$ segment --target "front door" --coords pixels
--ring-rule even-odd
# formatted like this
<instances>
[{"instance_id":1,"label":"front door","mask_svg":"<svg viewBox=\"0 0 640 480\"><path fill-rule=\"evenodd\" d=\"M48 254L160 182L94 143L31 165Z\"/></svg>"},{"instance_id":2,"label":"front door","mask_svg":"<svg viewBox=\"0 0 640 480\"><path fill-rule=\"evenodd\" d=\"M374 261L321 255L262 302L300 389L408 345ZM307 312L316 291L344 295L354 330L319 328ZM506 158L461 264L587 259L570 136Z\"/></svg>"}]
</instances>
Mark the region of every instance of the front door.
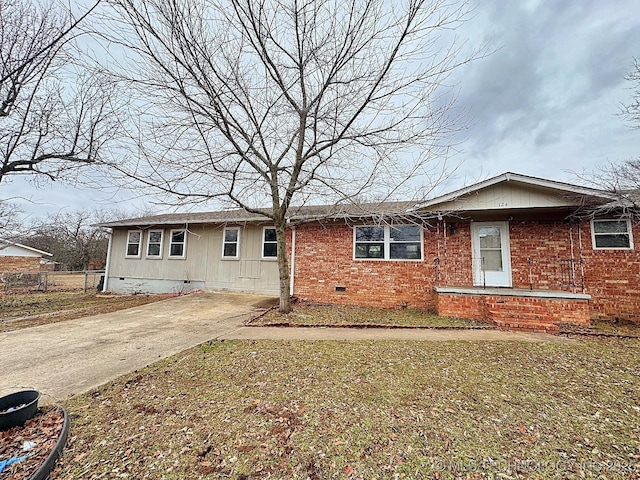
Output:
<instances>
[{"instance_id":1,"label":"front door","mask_svg":"<svg viewBox=\"0 0 640 480\"><path fill-rule=\"evenodd\" d=\"M512 287L510 257L509 234L509 222L471 222L473 266L473 281L475 286L485 286Z\"/></svg>"}]
</instances>

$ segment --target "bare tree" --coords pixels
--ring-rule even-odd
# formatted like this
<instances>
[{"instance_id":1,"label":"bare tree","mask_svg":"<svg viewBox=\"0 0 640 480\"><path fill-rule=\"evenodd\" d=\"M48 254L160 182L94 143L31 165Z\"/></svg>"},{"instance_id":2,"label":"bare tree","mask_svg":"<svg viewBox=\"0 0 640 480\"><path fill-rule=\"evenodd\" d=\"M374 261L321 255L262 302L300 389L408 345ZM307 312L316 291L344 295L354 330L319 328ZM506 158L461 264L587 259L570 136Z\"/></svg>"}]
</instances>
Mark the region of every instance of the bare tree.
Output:
<instances>
[{"instance_id":1,"label":"bare tree","mask_svg":"<svg viewBox=\"0 0 640 480\"><path fill-rule=\"evenodd\" d=\"M622 114L631 124L632 128L640 129L640 61L636 58L633 63L633 68L624 78L632 84L633 94L633 99L628 105L624 105L622 109Z\"/></svg>"},{"instance_id":2,"label":"bare tree","mask_svg":"<svg viewBox=\"0 0 640 480\"><path fill-rule=\"evenodd\" d=\"M14 235L20 230L20 223L19 218L21 211L16 204L6 200L0 200L0 227L1 237L4 238Z\"/></svg>"},{"instance_id":3,"label":"bare tree","mask_svg":"<svg viewBox=\"0 0 640 480\"><path fill-rule=\"evenodd\" d=\"M289 271L286 253L286 217L291 206L314 200L345 202L351 199L407 197L430 186L434 171L440 172L442 165L433 158L444 158L451 133L459 127L458 119L450 118L451 91L443 88L448 74L471 59L460 57L461 47L450 34L469 15L465 2L414 0L391 2L378 0L186 0L167 2L160 0L110 0L116 14L107 20L106 38L126 51L129 59L119 73L121 82L138 96L131 155L115 167L137 182L185 202L225 199L249 211L265 215L276 228L280 282L280 311L290 312Z\"/></svg>"},{"instance_id":4,"label":"bare tree","mask_svg":"<svg viewBox=\"0 0 640 480\"><path fill-rule=\"evenodd\" d=\"M92 262L104 263L106 260L108 240L108 233L106 229L94 226L95 223L109 220L114 218L115 212L82 210L78 210L70 212L62 212L32 221L28 233L17 238L21 243L53 254L51 259L61 264L64 269L73 270L87 270Z\"/></svg>"},{"instance_id":5,"label":"bare tree","mask_svg":"<svg viewBox=\"0 0 640 480\"><path fill-rule=\"evenodd\" d=\"M71 55L71 43L78 30L78 24L100 4L99 0L78 19L69 11L53 4L32 3L24 0L0 0L0 183L6 176L21 174L35 174L35 178L54 180L71 177L76 167L99 161L101 149L112 134L115 123L111 117L110 95L109 87L87 72L83 72Z\"/></svg>"},{"instance_id":6,"label":"bare tree","mask_svg":"<svg viewBox=\"0 0 640 480\"><path fill-rule=\"evenodd\" d=\"M627 217L637 217L640 212L640 158L625 160L619 163L610 162L595 172L577 175L582 181L609 193L612 201L594 206L588 206L585 210L587 215L615 214ZM631 83L631 88L633 92L631 103L622 106L620 114L624 119L628 121L632 129L640 129L640 63L638 59L634 59L632 70L624 78Z\"/></svg>"}]
</instances>

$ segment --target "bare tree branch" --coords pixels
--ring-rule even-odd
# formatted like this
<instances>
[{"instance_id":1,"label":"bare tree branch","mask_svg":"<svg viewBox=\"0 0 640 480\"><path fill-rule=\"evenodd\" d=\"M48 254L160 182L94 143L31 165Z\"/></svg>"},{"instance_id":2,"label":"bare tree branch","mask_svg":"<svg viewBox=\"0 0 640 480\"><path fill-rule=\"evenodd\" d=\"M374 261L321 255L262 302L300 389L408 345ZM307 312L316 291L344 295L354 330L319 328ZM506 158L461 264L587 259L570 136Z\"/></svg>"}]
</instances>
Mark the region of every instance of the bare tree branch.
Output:
<instances>
[{"instance_id":1,"label":"bare tree branch","mask_svg":"<svg viewBox=\"0 0 640 480\"><path fill-rule=\"evenodd\" d=\"M101 150L112 135L117 124L110 118L114 110L111 95L112 89L92 72L82 72L78 62L71 55L71 43L78 32L77 27L100 4L98 0L77 19L71 13L53 5L40 5L18 0L0 0L0 183L8 175L30 174L54 180L65 177L70 179L76 167L99 162Z\"/></svg>"},{"instance_id":2,"label":"bare tree branch","mask_svg":"<svg viewBox=\"0 0 640 480\"><path fill-rule=\"evenodd\" d=\"M109 0L115 14L105 19L104 39L128 52L130 61L114 74L129 92L135 92L137 127L131 136L130 155L114 166L119 173L182 201L226 200L237 206L270 218L277 230L282 293L281 308L288 309L288 274L286 254L286 215L293 202L321 198L341 202L369 197L383 198L423 196L428 192L434 163L444 162L451 136L461 125L449 113L453 96L445 83L450 72L482 54L480 50L462 58L460 45L442 37L468 19L467 3L438 0L405 0L392 5L382 0L185 0L169 2L158 0Z\"/></svg>"},{"instance_id":3,"label":"bare tree branch","mask_svg":"<svg viewBox=\"0 0 640 480\"><path fill-rule=\"evenodd\" d=\"M594 205L587 205L579 211L577 215L590 216L617 216L638 219L640 215L640 159L628 159L618 163L611 162L594 172L585 172L575 175L582 181L611 195L611 202L600 202ZM629 121L631 129L640 129L640 62L634 58L632 71L625 76L626 80L630 82L633 93L631 102L621 108L621 115Z\"/></svg>"}]
</instances>

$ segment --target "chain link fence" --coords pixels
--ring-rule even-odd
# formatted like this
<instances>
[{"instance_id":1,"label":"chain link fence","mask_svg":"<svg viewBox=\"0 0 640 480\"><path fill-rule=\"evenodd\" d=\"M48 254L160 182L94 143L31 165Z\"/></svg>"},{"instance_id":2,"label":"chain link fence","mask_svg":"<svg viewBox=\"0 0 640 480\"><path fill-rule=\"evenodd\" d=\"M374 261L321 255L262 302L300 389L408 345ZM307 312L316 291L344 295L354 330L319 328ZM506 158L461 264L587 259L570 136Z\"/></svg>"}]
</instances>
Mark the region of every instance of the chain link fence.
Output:
<instances>
[{"instance_id":1,"label":"chain link fence","mask_svg":"<svg viewBox=\"0 0 640 480\"><path fill-rule=\"evenodd\" d=\"M88 270L69 272L65 271L55 272L6 272L0 273L0 289L3 289L6 293L30 291L39 291L43 292L52 291L74 291L83 290L84 292L95 291L101 286L104 276L104 270Z\"/></svg>"}]
</instances>

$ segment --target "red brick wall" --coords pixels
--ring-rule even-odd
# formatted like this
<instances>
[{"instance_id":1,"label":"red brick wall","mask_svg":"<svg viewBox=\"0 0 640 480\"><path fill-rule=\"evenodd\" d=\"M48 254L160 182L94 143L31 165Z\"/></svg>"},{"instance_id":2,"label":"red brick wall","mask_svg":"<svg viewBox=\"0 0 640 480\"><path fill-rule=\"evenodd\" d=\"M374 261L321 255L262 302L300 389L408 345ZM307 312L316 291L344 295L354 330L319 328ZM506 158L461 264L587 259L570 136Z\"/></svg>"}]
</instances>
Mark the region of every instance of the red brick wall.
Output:
<instances>
[{"instance_id":1,"label":"red brick wall","mask_svg":"<svg viewBox=\"0 0 640 480\"><path fill-rule=\"evenodd\" d=\"M473 284L471 238L470 221L457 221L447 222L441 221L428 237L425 231L425 241L435 243L433 258L439 258L439 265L438 284L453 286L469 286Z\"/></svg>"},{"instance_id":2,"label":"red brick wall","mask_svg":"<svg viewBox=\"0 0 640 480\"><path fill-rule=\"evenodd\" d=\"M40 271L40 257L31 257L9 256L0 256L0 272L35 272Z\"/></svg>"},{"instance_id":3,"label":"red brick wall","mask_svg":"<svg viewBox=\"0 0 640 480\"><path fill-rule=\"evenodd\" d=\"M295 286L294 292L297 297L323 302L394 307L406 304L411 308L437 309L432 289L436 282L435 258L440 258L438 285L472 286L470 221L455 221L455 234L441 222L424 231L424 262L366 261L353 259L353 228L345 225L324 226L301 226L297 228ZM590 307L593 316L625 318L640 322L640 254L637 247L633 251L592 250L590 223L570 224L562 219L565 214L556 214L545 219L523 217L509 220L513 285L516 288L529 288L532 279L534 289L568 290L568 285L560 286L564 275L561 270L568 266L556 259L583 258L585 292L592 296ZM640 243L640 226L634 226L633 231L636 243ZM580 265L575 264L578 285L581 276ZM336 286L346 287L346 292L336 292Z\"/></svg>"},{"instance_id":4,"label":"red brick wall","mask_svg":"<svg viewBox=\"0 0 640 480\"><path fill-rule=\"evenodd\" d=\"M577 258L579 250L577 245L578 235L578 227L558 219L550 220L514 220L509 222L511 254L512 275L513 287L518 288L530 288L532 283L534 289L566 290L568 285L561 285L563 277L562 268L570 268L568 263L563 264L557 259L564 259Z\"/></svg>"},{"instance_id":5,"label":"red brick wall","mask_svg":"<svg viewBox=\"0 0 640 480\"><path fill-rule=\"evenodd\" d=\"M425 231L425 248L424 261L387 261L353 260L353 229L349 225L325 226L308 226L298 227L296 234L295 273L294 295L298 297L315 301L359 305L372 305L388 307L398 307L406 303L411 308L434 309L432 294L435 251L432 231ZM347 288L345 292L336 292L336 286Z\"/></svg>"},{"instance_id":6,"label":"red brick wall","mask_svg":"<svg viewBox=\"0 0 640 480\"><path fill-rule=\"evenodd\" d=\"M585 300L561 299L556 298L504 297L491 295L486 298L488 320L492 321L503 327L510 328L538 330L557 331L557 324L590 325L590 315L589 302Z\"/></svg>"},{"instance_id":7,"label":"red brick wall","mask_svg":"<svg viewBox=\"0 0 640 480\"><path fill-rule=\"evenodd\" d=\"M608 318L621 318L640 323L640 252L637 244L640 240L640 226L634 224L632 231L636 245L633 250L594 250L592 244L590 222L583 222L581 230L581 243L586 290L592 297L591 305L593 316Z\"/></svg>"}]
</instances>

